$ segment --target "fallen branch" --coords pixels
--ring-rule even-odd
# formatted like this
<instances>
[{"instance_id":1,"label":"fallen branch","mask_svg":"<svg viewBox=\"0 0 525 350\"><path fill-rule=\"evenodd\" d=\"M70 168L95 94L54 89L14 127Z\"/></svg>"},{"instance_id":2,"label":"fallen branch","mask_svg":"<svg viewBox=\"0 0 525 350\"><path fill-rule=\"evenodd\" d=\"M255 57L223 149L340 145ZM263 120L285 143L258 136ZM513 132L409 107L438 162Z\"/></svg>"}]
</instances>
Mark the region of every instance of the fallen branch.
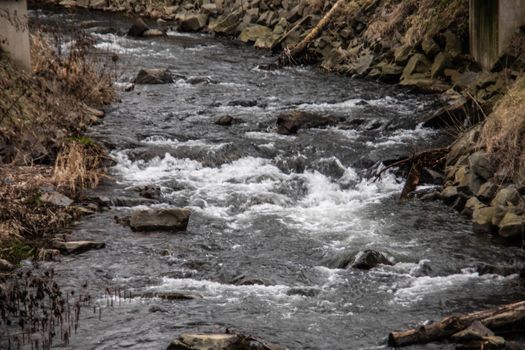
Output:
<instances>
[{"instance_id":1,"label":"fallen branch","mask_svg":"<svg viewBox=\"0 0 525 350\"><path fill-rule=\"evenodd\" d=\"M383 173L392 168L401 166L406 164L410 164L410 170L399 200L404 200L408 198L408 195L414 191L420 183L421 173L424 168L432 168L434 167L444 160L444 158L448 153L450 149L448 146L443 148L436 148L423 151L397 161L380 170L376 175L374 181L377 181Z\"/></svg>"},{"instance_id":2,"label":"fallen branch","mask_svg":"<svg viewBox=\"0 0 525 350\"><path fill-rule=\"evenodd\" d=\"M446 339L470 326L474 321L479 321L485 326L491 329L498 329L515 325L525 321L525 301L509 304L493 309L486 310L455 316L450 316L431 324L408 330L399 332L390 332L388 339L388 345L392 347L401 347L416 344L423 344Z\"/></svg>"},{"instance_id":3,"label":"fallen branch","mask_svg":"<svg viewBox=\"0 0 525 350\"><path fill-rule=\"evenodd\" d=\"M323 17L318 23L317 25L313 27L303 40L296 45L291 49L283 51L278 60L281 65L286 65L292 63L296 57L303 53L311 42L317 38L331 21L334 16L343 3L344 3L348 0L338 0L327 13Z\"/></svg>"}]
</instances>

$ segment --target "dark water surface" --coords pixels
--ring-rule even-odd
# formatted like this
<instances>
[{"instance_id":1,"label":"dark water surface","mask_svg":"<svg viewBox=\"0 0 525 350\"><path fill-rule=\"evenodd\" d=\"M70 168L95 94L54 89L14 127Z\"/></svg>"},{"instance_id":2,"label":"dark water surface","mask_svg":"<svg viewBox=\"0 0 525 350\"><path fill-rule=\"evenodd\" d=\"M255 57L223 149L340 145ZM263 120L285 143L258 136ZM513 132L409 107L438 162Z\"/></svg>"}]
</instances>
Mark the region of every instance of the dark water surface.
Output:
<instances>
[{"instance_id":1,"label":"dark water surface","mask_svg":"<svg viewBox=\"0 0 525 350\"><path fill-rule=\"evenodd\" d=\"M187 233L135 233L116 223L112 217L127 215L132 208L123 206L84 219L73 233L73 237L106 241L106 249L65 258L55 265L62 286L75 288L87 281L91 294L100 298L102 321L87 309L70 349L163 349L184 331L222 331L229 326L295 349L385 349L387 332L438 318L452 312L463 312L517 300L525 289L516 276L480 275L471 267L480 262L491 264L513 264L524 255L519 250L492 244L488 238L473 236L468 221L438 203L397 202L404 181L390 174L375 182L367 178L367 169L377 162L443 142L443 135L416 125L435 104L432 96L417 96L391 86L323 73L314 68L290 68L268 72L258 67L273 60L268 53L205 35L170 32L167 38L143 40L127 38L120 34L131 24L126 18L98 13L55 13L38 10L30 13L44 22L84 28L93 33L99 53L117 53L120 57L120 83L129 82L141 67L169 68L177 78L175 84L136 86L134 91L121 93L121 101L110 106L104 124L90 133L113 146L117 164L112 170L113 181L101 186L98 193L111 198L134 195L130 187L141 185L159 185L162 192L161 201L152 207L190 207L193 211ZM280 136L273 131L278 113L294 109L317 111L338 116L359 126L353 129L338 128L303 130L295 136ZM166 301L135 298L108 308L103 297L106 286L134 292L155 291L177 291L201 294L202 300ZM337 262L366 248L386 252L396 264L367 271L336 268ZM246 121L228 128L216 125L213 120L226 113ZM263 285L234 285L231 280L240 275L263 281ZM443 349L452 347L440 344L413 349Z\"/></svg>"}]
</instances>

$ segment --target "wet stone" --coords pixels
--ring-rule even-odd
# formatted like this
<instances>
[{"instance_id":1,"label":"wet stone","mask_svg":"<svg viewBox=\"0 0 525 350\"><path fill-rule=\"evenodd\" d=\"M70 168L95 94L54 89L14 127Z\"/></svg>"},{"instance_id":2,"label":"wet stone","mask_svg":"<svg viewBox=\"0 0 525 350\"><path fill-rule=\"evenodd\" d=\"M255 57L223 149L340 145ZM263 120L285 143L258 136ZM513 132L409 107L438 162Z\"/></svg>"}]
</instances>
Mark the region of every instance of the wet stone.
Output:
<instances>
[{"instance_id":1,"label":"wet stone","mask_svg":"<svg viewBox=\"0 0 525 350\"><path fill-rule=\"evenodd\" d=\"M366 251L359 252L356 256L354 261L352 265L353 268L368 270L378 266L379 265L393 265L393 263L387 258L385 254L377 251L371 250L364 250Z\"/></svg>"},{"instance_id":2,"label":"wet stone","mask_svg":"<svg viewBox=\"0 0 525 350\"><path fill-rule=\"evenodd\" d=\"M135 84L164 84L173 83L173 79L171 73L168 69L141 69L138 74L134 81Z\"/></svg>"},{"instance_id":3,"label":"wet stone","mask_svg":"<svg viewBox=\"0 0 525 350\"><path fill-rule=\"evenodd\" d=\"M66 254L79 254L90 250L97 249L102 249L106 246L104 242L88 241L70 241L66 242L57 241L53 242L53 247Z\"/></svg>"},{"instance_id":4,"label":"wet stone","mask_svg":"<svg viewBox=\"0 0 525 350\"><path fill-rule=\"evenodd\" d=\"M130 227L135 231L158 231L162 230L169 231L185 231L191 214L191 210L187 209L171 208L173 209L155 209L135 210L130 217Z\"/></svg>"},{"instance_id":5,"label":"wet stone","mask_svg":"<svg viewBox=\"0 0 525 350\"><path fill-rule=\"evenodd\" d=\"M330 116L325 116L315 113L300 111L291 111L280 114L277 121L277 133L286 135L295 134L299 129L317 128L321 128L335 125L339 122L337 118Z\"/></svg>"}]
</instances>

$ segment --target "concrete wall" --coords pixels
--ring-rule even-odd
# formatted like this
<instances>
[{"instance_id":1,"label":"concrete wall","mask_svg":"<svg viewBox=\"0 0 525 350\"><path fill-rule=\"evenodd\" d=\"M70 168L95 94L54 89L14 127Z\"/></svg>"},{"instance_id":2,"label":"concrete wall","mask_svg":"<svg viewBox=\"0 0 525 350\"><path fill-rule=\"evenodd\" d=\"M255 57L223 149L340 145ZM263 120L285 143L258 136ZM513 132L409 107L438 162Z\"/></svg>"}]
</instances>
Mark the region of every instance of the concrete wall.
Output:
<instances>
[{"instance_id":1,"label":"concrete wall","mask_svg":"<svg viewBox=\"0 0 525 350\"><path fill-rule=\"evenodd\" d=\"M494 65L507 47L514 33L521 26L525 25L525 0L470 0L470 51L473 56L486 70L490 70Z\"/></svg>"},{"instance_id":2,"label":"concrete wall","mask_svg":"<svg viewBox=\"0 0 525 350\"><path fill-rule=\"evenodd\" d=\"M27 9L27 0L0 0L0 44L3 50L7 51L16 64L25 69L31 70L30 57L30 48L28 24Z\"/></svg>"},{"instance_id":3,"label":"concrete wall","mask_svg":"<svg viewBox=\"0 0 525 350\"><path fill-rule=\"evenodd\" d=\"M499 57L498 39L499 9L499 0L470 0L470 9L469 13L470 19L469 23L470 27L470 51L475 60L481 64L486 69L490 69Z\"/></svg>"},{"instance_id":4,"label":"concrete wall","mask_svg":"<svg viewBox=\"0 0 525 350\"><path fill-rule=\"evenodd\" d=\"M499 43L498 48L500 56L508 46L512 37L518 28L525 25L525 0L499 0Z\"/></svg>"}]
</instances>

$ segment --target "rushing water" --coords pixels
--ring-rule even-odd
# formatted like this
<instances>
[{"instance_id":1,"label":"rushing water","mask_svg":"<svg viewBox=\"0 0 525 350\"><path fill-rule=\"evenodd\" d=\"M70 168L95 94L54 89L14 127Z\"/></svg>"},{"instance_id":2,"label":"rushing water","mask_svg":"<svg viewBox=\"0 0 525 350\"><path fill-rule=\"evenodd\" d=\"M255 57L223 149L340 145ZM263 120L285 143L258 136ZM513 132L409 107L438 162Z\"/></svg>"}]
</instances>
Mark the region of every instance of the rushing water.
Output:
<instances>
[{"instance_id":1,"label":"rushing water","mask_svg":"<svg viewBox=\"0 0 525 350\"><path fill-rule=\"evenodd\" d=\"M102 319L86 310L70 349L165 349L169 342L185 331L221 331L231 327L295 349L385 349L387 332L439 318L448 313L468 311L516 300L525 289L515 275L506 277L492 274L480 276L472 267L479 263L512 265L523 256L519 250L495 244L489 238L472 235L468 221L439 203L397 201L404 180L389 174L374 183L367 170L381 159L394 159L407 152L442 143L444 135L416 125L434 104L433 97L414 95L391 86L322 73L314 68L289 68L270 71L259 68L274 59L268 53L205 35L170 32L167 38L136 40L121 35L131 22L115 15L32 11L32 15L46 22L85 28L92 33L99 53L119 53L122 84L132 79L141 67L169 68L177 78L174 84L137 86L134 91L121 93L121 101L110 106L103 125L92 130L92 134L113 147L116 164L112 170L113 180L100 187L97 194L111 197L134 196L131 186L160 185L162 199L152 207L190 207L193 213L186 233L135 233L115 222L114 217L130 214L131 207L120 207L85 218L75 230L72 237L106 241L106 249L69 257L54 265L63 287L77 288L85 282L104 307L103 292L106 287L134 291L180 291L202 295L201 300L165 301L135 298L102 310ZM322 112L344 118L353 128L308 129L293 136L280 136L273 131L278 113L294 109ZM366 248L386 252L396 264L367 271L337 268L338 262ZM229 127L215 125L213 120L226 113L246 121ZM259 285L236 285L231 281L240 274L264 283ZM445 349L444 344L413 347L423 349Z\"/></svg>"}]
</instances>

